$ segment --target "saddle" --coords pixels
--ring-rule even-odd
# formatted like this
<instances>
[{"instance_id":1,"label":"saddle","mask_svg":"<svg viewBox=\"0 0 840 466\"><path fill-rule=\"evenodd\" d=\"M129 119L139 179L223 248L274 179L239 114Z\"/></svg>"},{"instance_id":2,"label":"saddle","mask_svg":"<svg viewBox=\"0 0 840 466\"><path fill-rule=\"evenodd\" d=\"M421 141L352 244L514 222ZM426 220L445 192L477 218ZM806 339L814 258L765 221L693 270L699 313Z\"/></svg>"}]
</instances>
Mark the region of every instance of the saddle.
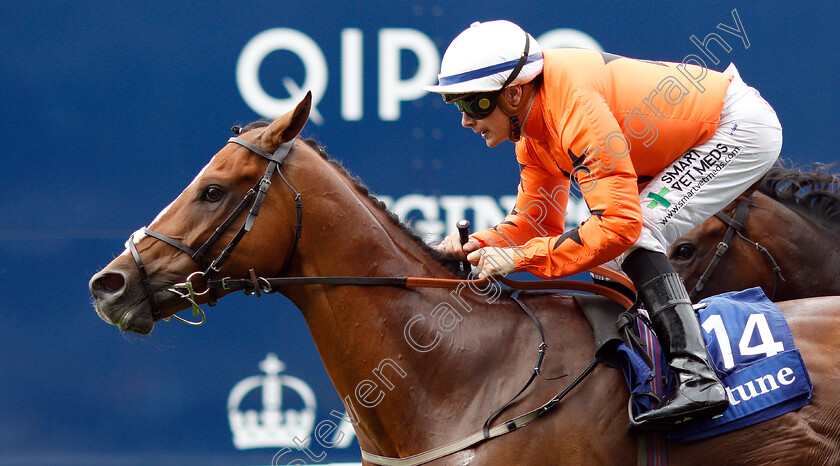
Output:
<instances>
[{"instance_id":1,"label":"saddle","mask_svg":"<svg viewBox=\"0 0 840 466\"><path fill-rule=\"evenodd\" d=\"M642 335L651 335L645 314L639 312L638 299L631 308L625 309L615 301L596 295L574 294L573 297L592 327L594 335L596 357L609 366L621 370L631 390L630 399L628 403L628 413L630 420L629 431L636 434L635 416L651 409L659 402L663 391L652 388L650 383L655 379L657 366L663 370L663 380L670 380L670 372L663 358L657 365L652 358L658 352L651 349L651 341Z\"/></svg>"}]
</instances>

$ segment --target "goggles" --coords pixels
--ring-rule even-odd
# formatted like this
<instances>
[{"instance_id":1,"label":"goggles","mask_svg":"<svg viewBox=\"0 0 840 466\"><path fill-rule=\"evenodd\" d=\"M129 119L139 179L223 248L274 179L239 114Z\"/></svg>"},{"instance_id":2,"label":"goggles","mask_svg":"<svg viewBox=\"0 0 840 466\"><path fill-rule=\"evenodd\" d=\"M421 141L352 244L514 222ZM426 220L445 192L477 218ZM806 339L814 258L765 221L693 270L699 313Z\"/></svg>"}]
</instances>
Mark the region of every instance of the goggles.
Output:
<instances>
[{"instance_id":1,"label":"goggles","mask_svg":"<svg viewBox=\"0 0 840 466\"><path fill-rule=\"evenodd\" d=\"M470 94L464 97L460 94L448 95L443 96L445 102L450 103L454 101L460 111L464 113L471 118L475 120L480 120L488 117L493 112L496 107L498 98L502 91L494 91L492 92L483 92Z\"/></svg>"}]
</instances>

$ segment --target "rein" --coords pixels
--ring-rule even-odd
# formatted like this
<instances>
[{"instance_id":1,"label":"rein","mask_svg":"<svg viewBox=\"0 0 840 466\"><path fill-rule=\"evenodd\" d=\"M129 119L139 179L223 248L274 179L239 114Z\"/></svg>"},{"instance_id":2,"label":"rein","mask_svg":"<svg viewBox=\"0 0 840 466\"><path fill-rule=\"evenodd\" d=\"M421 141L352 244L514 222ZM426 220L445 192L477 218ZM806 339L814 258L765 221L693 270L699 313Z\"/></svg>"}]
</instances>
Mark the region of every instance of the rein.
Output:
<instances>
[{"instance_id":1,"label":"rein","mask_svg":"<svg viewBox=\"0 0 840 466\"><path fill-rule=\"evenodd\" d=\"M319 285L324 286L384 286L408 288L440 288L455 289L465 284L469 284L482 288L491 282L499 282L515 290L563 290L589 292L609 298L628 309L634 303L622 293L605 286L592 283L572 280L553 280L525 281L509 279L503 276L481 277L474 279L456 279L403 276L399 277L324 276L320 277L277 277L273 278L257 277L253 269L249 269L250 278L238 279L228 277L206 280L205 272L197 271L188 276L186 281L170 286L167 290L177 294L191 303L194 315L202 315L201 322L184 321L192 325L201 325L205 320L205 314L196 301L198 297L217 290L232 291L241 290L250 295L270 294L276 292L276 288L287 286ZM616 281L633 290L632 282L625 276L605 267L599 266L592 269L593 272ZM205 289L198 292L193 282L196 278L205 278Z\"/></svg>"},{"instance_id":2,"label":"rein","mask_svg":"<svg viewBox=\"0 0 840 466\"><path fill-rule=\"evenodd\" d=\"M780 268L775 260L767 249L758 243L747 238L744 234L745 222L751 200L751 195L739 200L732 218L720 212L716 213L715 217L727 224L728 228L722 240L718 245L714 256L692 291L689 296L693 303L697 296L703 289L729 248L732 240L735 234L748 243L753 245L767 260L770 264L775 275L773 292L770 298L771 301L775 301L779 280L785 281Z\"/></svg>"},{"instance_id":3,"label":"rein","mask_svg":"<svg viewBox=\"0 0 840 466\"><path fill-rule=\"evenodd\" d=\"M271 293L277 287L296 285L367 286L391 286L409 288L455 288L468 282L478 286L487 285L490 279L486 277L474 280L416 277L281 277L271 278L257 277L251 268L249 279L214 278L246 233L250 231L271 185L271 178L275 170L294 195L296 219L293 241L280 272L281 276L287 270L301 234L303 205L301 195L282 174L282 165L293 147L295 139L283 143L272 154L248 141L232 136L227 142L240 145L270 162L261 178L210 237L196 250L164 234L153 231L145 227L132 234L126 244L136 264L149 301L154 319L161 320L161 312L149 277L136 246L142 236L149 236L164 242L184 252L203 269L190 274L184 282L175 284L164 289L190 302L194 316L201 316L200 321L190 321L174 314L170 317L194 326L202 325L206 320L206 315L196 301L197 297L210 293L208 305L215 306L217 290L242 290L249 294ZM567 280L558 280L531 282L511 280L504 277L492 278L516 290L536 290L559 289L589 292L605 296L628 308L632 306L632 301L621 293L607 287L587 282ZM216 259L207 266L206 253L232 224L253 199L248 215L241 227ZM619 282L633 290L633 285L627 277L612 270L599 266L592 271ZM203 291L197 291L193 283L196 278L205 280L206 286ZM140 238L134 238L140 232Z\"/></svg>"},{"instance_id":4,"label":"rein","mask_svg":"<svg viewBox=\"0 0 840 466\"><path fill-rule=\"evenodd\" d=\"M418 277L356 277L350 276L265 278L256 276L254 270L250 269L250 279L237 279L227 278L207 280L205 290L196 293L192 284L193 277L203 273L198 271L190 275L184 283L174 285L170 290L179 294L190 302L195 310L204 313L195 301L196 297L216 289L229 290L243 290L247 294L275 293L277 287L296 285L359 286L390 286L408 288L455 288L469 282L481 287L492 281L498 281L516 290L534 290L559 289L592 292L614 300L626 308L632 307L634 303L623 294L608 287L587 282L566 280L530 281L511 280L505 277L483 277L477 280L445 279ZM541 341L538 347L537 361L529 379L515 395L487 418L481 431L446 445L404 458L396 458L377 455L361 450L362 458L369 463L388 466L415 466L444 457L479 443L514 431L530 423L556 406L569 392L580 384L603 360L597 353L591 363L562 391L537 408L508 420L491 428L489 424L527 390L530 385L538 378L549 381L565 377L566 373L555 377L546 377L541 374L541 368L547 348L543 328L537 317L515 294L511 298L528 316L538 329ZM607 268L598 266L592 272L611 278L633 290L633 285L627 277Z\"/></svg>"},{"instance_id":5,"label":"rein","mask_svg":"<svg viewBox=\"0 0 840 466\"><path fill-rule=\"evenodd\" d=\"M177 293L190 302L195 310L200 312L203 321L204 313L196 302L196 297L217 289L228 290L243 290L247 294L259 296L275 292L277 287L296 285L347 286L388 286L408 288L455 288L469 282L481 288L493 281L498 281L516 290L535 290L558 289L581 291L596 293L616 301L627 309L633 306L633 302L623 294L608 287L587 282L566 280L526 281L513 280L503 277L483 277L477 280L427 278L423 277L363 277L345 276L265 278L256 276L254 270L250 269L250 279L239 279L227 278L207 280L205 289L197 293L192 284L192 278L204 273L198 272L191 274L184 283L174 285L169 290ZM447 456L479 443L514 431L530 423L556 406L568 393L582 382L603 361L599 355L561 392L539 407L491 428L489 424L525 392L535 379L554 380L567 376L546 377L541 374L541 367L547 347L542 325L530 309L515 294L511 297L536 325L541 341L538 347L537 361L530 377L517 394L488 417L485 422L482 430L455 442L405 458L395 458L376 455L361 449L362 458L368 463L390 466L414 466ZM625 276L607 268L599 266L593 272L613 279L633 290L632 282Z\"/></svg>"}]
</instances>

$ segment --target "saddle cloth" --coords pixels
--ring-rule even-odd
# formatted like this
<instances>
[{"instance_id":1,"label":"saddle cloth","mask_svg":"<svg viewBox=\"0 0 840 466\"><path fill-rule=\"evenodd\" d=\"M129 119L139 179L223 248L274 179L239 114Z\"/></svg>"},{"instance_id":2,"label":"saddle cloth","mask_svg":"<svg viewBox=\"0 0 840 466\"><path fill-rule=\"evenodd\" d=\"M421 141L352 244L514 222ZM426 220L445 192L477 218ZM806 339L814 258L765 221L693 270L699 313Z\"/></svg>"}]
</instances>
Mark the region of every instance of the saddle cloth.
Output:
<instances>
[{"instance_id":1,"label":"saddle cloth","mask_svg":"<svg viewBox=\"0 0 840 466\"><path fill-rule=\"evenodd\" d=\"M757 287L747 290L722 294L702 300L709 305L697 313L709 355L709 361L726 388L730 404L723 416L715 419L695 419L678 424L668 434L670 440L679 441L697 440L749 426L808 405L813 387L799 350L795 348L789 327L779 308L766 297L761 289ZM637 415L655 405L657 399L646 395L667 396L675 382L655 341L651 340L646 346L647 351L656 350L656 354L651 354L655 367L655 375L639 355L624 344L618 345L623 372L633 395L633 409ZM644 325L639 325L642 340L650 332Z\"/></svg>"}]
</instances>

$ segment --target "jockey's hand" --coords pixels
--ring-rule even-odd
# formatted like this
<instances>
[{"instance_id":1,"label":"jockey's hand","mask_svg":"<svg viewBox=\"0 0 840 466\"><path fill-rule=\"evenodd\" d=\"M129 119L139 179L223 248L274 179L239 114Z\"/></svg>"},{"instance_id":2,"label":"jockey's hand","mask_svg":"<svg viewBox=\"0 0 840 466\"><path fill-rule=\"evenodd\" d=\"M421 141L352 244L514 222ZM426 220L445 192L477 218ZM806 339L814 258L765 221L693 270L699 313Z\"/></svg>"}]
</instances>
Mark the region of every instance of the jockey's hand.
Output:
<instances>
[{"instance_id":1,"label":"jockey's hand","mask_svg":"<svg viewBox=\"0 0 840 466\"><path fill-rule=\"evenodd\" d=\"M515 272L514 254L516 253L514 249L510 248L485 247L469 254L467 258L471 264L477 267L475 272L483 277L498 275L506 275Z\"/></svg>"},{"instance_id":2,"label":"jockey's hand","mask_svg":"<svg viewBox=\"0 0 840 466\"><path fill-rule=\"evenodd\" d=\"M468 254L479 249L480 245L477 240L470 238L469 241L462 246L460 242L460 236L458 232L456 232L444 238L439 245L432 247L435 249L444 254L456 257L461 260L466 260Z\"/></svg>"}]
</instances>

